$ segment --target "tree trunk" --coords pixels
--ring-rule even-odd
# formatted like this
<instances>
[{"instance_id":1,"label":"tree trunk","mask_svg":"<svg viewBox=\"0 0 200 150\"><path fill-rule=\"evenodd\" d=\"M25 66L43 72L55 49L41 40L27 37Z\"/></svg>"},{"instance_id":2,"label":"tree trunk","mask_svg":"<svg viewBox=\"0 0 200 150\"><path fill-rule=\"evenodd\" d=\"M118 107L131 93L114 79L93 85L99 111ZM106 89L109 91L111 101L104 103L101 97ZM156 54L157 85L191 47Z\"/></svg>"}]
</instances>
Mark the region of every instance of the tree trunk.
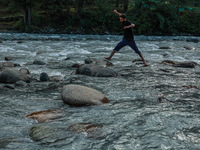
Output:
<instances>
[{"instance_id":1,"label":"tree trunk","mask_svg":"<svg viewBox=\"0 0 200 150\"><path fill-rule=\"evenodd\" d=\"M23 0L23 8L24 14L23 15L24 19L24 23L25 25L28 21L28 13L26 4L26 0Z\"/></svg>"},{"instance_id":2,"label":"tree trunk","mask_svg":"<svg viewBox=\"0 0 200 150\"><path fill-rule=\"evenodd\" d=\"M28 0L23 0L23 7L24 15L23 13L24 19L24 24L32 25L31 24L31 0L28 2L26 1Z\"/></svg>"},{"instance_id":3,"label":"tree trunk","mask_svg":"<svg viewBox=\"0 0 200 150\"><path fill-rule=\"evenodd\" d=\"M31 6L29 6L28 9L28 24L31 25Z\"/></svg>"},{"instance_id":4,"label":"tree trunk","mask_svg":"<svg viewBox=\"0 0 200 150\"><path fill-rule=\"evenodd\" d=\"M129 3L129 0L124 0L124 12L127 12Z\"/></svg>"},{"instance_id":5,"label":"tree trunk","mask_svg":"<svg viewBox=\"0 0 200 150\"><path fill-rule=\"evenodd\" d=\"M116 0L116 6L118 9L119 5L119 0Z\"/></svg>"},{"instance_id":6,"label":"tree trunk","mask_svg":"<svg viewBox=\"0 0 200 150\"><path fill-rule=\"evenodd\" d=\"M78 7L77 11L78 15L82 13L83 10L84 0L78 0Z\"/></svg>"}]
</instances>

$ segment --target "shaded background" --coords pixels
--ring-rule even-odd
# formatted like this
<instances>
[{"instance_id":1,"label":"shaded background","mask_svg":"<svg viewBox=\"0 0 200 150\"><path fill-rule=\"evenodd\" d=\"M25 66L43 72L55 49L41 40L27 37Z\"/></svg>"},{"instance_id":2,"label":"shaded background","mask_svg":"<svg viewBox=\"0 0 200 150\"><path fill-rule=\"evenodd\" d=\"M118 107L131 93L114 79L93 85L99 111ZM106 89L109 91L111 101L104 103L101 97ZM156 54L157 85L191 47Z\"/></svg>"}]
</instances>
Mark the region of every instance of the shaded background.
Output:
<instances>
[{"instance_id":1,"label":"shaded background","mask_svg":"<svg viewBox=\"0 0 200 150\"><path fill-rule=\"evenodd\" d=\"M15 31L37 33L55 33L88 34L122 34L118 17L113 13L113 9L117 9L120 13L126 13L129 20L133 22L136 26L134 29L135 34L152 35L193 35L200 36L200 0L91 0L27 0L0 0L0 31L2 32Z\"/></svg>"}]
</instances>

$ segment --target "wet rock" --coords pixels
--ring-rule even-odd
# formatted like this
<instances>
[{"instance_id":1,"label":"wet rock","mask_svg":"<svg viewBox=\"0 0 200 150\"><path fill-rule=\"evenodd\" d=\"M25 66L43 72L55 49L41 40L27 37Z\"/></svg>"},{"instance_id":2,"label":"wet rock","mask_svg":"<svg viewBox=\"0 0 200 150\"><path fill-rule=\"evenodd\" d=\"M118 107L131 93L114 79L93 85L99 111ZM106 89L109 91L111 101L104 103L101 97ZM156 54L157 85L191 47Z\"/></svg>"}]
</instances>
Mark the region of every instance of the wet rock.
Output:
<instances>
[{"instance_id":1,"label":"wet rock","mask_svg":"<svg viewBox=\"0 0 200 150\"><path fill-rule=\"evenodd\" d=\"M94 58L88 58L86 59L85 60L85 64L95 63L96 61L96 59Z\"/></svg>"},{"instance_id":2,"label":"wet rock","mask_svg":"<svg viewBox=\"0 0 200 150\"><path fill-rule=\"evenodd\" d=\"M22 86L23 87L27 85L27 83L23 81L17 81L15 84L15 86Z\"/></svg>"},{"instance_id":3,"label":"wet rock","mask_svg":"<svg viewBox=\"0 0 200 150\"><path fill-rule=\"evenodd\" d=\"M21 68L19 71L25 74L30 74L29 70L25 68Z\"/></svg>"},{"instance_id":4,"label":"wet rock","mask_svg":"<svg viewBox=\"0 0 200 150\"><path fill-rule=\"evenodd\" d=\"M183 87L190 89L193 89L191 88L196 89L200 90L200 87L195 86L191 85L184 85Z\"/></svg>"},{"instance_id":5,"label":"wet rock","mask_svg":"<svg viewBox=\"0 0 200 150\"><path fill-rule=\"evenodd\" d=\"M57 128L57 126L40 125L37 125L32 127L29 130L29 134L30 138L34 141L39 142L43 144L49 144L47 145L51 144L55 145L55 143L60 141L64 141L65 144L70 144L76 139L72 137L66 133L65 132L66 128L62 129Z\"/></svg>"},{"instance_id":6,"label":"wet rock","mask_svg":"<svg viewBox=\"0 0 200 150\"><path fill-rule=\"evenodd\" d=\"M62 89L62 85L59 83L50 83L48 86L48 88L49 90Z\"/></svg>"},{"instance_id":7,"label":"wet rock","mask_svg":"<svg viewBox=\"0 0 200 150\"><path fill-rule=\"evenodd\" d=\"M8 61L12 60L14 58L10 57L5 57L5 60Z\"/></svg>"},{"instance_id":8,"label":"wet rock","mask_svg":"<svg viewBox=\"0 0 200 150\"><path fill-rule=\"evenodd\" d=\"M38 65L45 65L46 63L45 62L41 60L35 59L33 63L33 64Z\"/></svg>"},{"instance_id":9,"label":"wet rock","mask_svg":"<svg viewBox=\"0 0 200 150\"><path fill-rule=\"evenodd\" d=\"M7 67L15 67L20 65L18 64L16 64L12 62L0 62L0 69Z\"/></svg>"},{"instance_id":10,"label":"wet rock","mask_svg":"<svg viewBox=\"0 0 200 150\"><path fill-rule=\"evenodd\" d=\"M190 68L194 68L197 64L194 62L187 61L183 62L179 62L168 60L164 60L166 61L162 61L161 64L168 64L173 66L174 67Z\"/></svg>"},{"instance_id":11,"label":"wet rock","mask_svg":"<svg viewBox=\"0 0 200 150\"><path fill-rule=\"evenodd\" d=\"M0 40L0 43L2 43L2 40Z\"/></svg>"},{"instance_id":12,"label":"wet rock","mask_svg":"<svg viewBox=\"0 0 200 150\"><path fill-rule=\"evenodd\" d=\"M159 49L172 49L169 47L159 47Z\"/></svg>"},{"instance_id":13,"label":"wet rock","mask_svg":"<svg viewBox=\"0 0 200 150\"><path fill-rule=\"evenodd\" d=\"M51 127L47 126L33 126L29 131L29 135L32 139L32 140L36 141L40 141L42 140L44 141L49 139L47 138L51 138L53 136L54 132L54 131Z\"/></svg>"},{"instance_id":14,"label":"wet rock","mask_svg":"<svg viewBox=\"0 0 200 150\"><path fill-rule=\"evenodd\" d=\"M177 62L172 66L176 67L189 68L195 68L196 64L195 62Z\"/></svg>"},{"instance_id":15,"label":"wet rock","mask_svg":"<svg viewBox=\"0 0 200 150\"><path fill-rule=\"evenodd\" d=\"M80 65L76 63L77 64L73 64L72 67L73 68L79 68L80 66Z\"/></svg>"},{"instance_id":16,"label":"wet rock","mask_svg":"<svg viewBox=\"0 0 200 150\"><path fill-rule=\"evenodd\" d=\"M24 41L20 40L16 42L19 44L24 43L22 42Z\"/></svg>"},{"instance_id":17,"label":"wet rock","mask_svg":"<svg viewBox=\"0 0 200 150\"><path fill-rule=\"evenodd\" d=\"M171 60L165 60L160 63L162 64L168 64L172 65L176 63L175 62Z\"/></svg>"},{"instance_id":18,"label":"wet rock","mask_svg":"<svg viewBox=\"0 0 200 150\"><path fill-rule=\"evenodd\" d=\"M200 41L196 38L191 38L186 40L187 42L191 42L198 43Z\"/></svg>"},{"instance_id":19,"label":"wet rock","mask_svg":"<svg viewBox=\"0 0 200 150\"><path fill-rule=\"evenodd\" d=\"M77 106L95 105L103 104L104 103L108 103L109 101L109 100L105 95L98 91L94 89L87 87L79 85L71 84L64 86L61 93L63 102L70 105Z\"/></svg>"},{"instance_id":20,"label":"wet rock","mask_svg":"<svg viewBox=\"0 0 200 150\"><path fill-rule=\"evenodd\" d=\"M49 79L51 81L58 82L63 80L62 77L62 76L57 75L59 76L50 76Z\"/></svg>"},{"instance_id":21,"label":"wet rock","mask_svg":"<svg viewBox=\"0 0 200 150\"><path fill-rule=\"evenodd\" d=\"M14 89L16 88L12 85L8 84L7 84L3 86L5 87L3 88Z\"/></svg>"},{"instance_id":22,"label":"wet rock","mask_svg":"<svg viewBox=\"0 0 200 150\"><path fill-rule=\"evenodd\" d=\"M67 57L63 60L70 60L71 58L72 57Z\"/></svg>"},{"instance_id":23,"label":"wet rock","mask_svg":"<svg viewBox=\"0 0 200 150\"><path fill-rule=\"evenodd\" d=\"M10 145L8 144L12 142L15 141L14 139L10 138L1 138L0 141L0 148L5 149L6 149L7 145Z\"/></svg>"},{"instance_id":24,"label":"wet rock","mask_svg":"<svg viewBox=\"0 0 200 150\"><path fill-rule=\"evenodd\" d=\"M95 137L99 136L100 129L102 128L102 125L89 123L77 123L79 124L74 124L69 127L68 129L69 131L73 131L77 133L86 133L87 137Z\"/></svg>"},{"instance_id":25,"label":"wet rock","mask_svg":"<svg viewBox=\"0 0 200 150\"><path fill-rule=\"evenodd\" d=\"M44 122L48 122L56 119L61 117L63 115L61 110L55 109L52 110L40 111L32 113L26 116L26 117L36 120L40 123Z\"/></svg>"},{"instance_id":26,"label":"wet rock","mask_svg":"<svg viewBox=\"0 0 200 150\"><path fill-rule=\"evenodd\" d=\"M37 55L39 55L45 52L42 51L40 51L35 54Z\"/></svg>"},{"instance_id":27,"label":"wet rock","mask_svg":"<svg viewBox=\"0 0 200 150\"><path fill-rule=\"evenodd\" d=\"M187 46L183 47L187 50L193 50L194 48Z\"/></svg>"},{"instance_id":28,"label":"wet rock","mask_svg":"<svg viewBox=\"0 0 200 150\"><path fill-rule=\"evenodd\" d=\"M165 102L169 103L167 102L173 102L165 97L163 96L165 95L159 95L158 99L156 100L160 103L167 103Z\"/></svg>"},{"instance_id":29,"label":"wet rock","mask_svg":"<svg viewBox=\"0 0 200 150\"><path fill-rule=\"evenodd\" d=\"M49 81L49 77L47 73L44 72L40 74L40 81L43 82Z\"/></svg>"},{"instance_id":30,"label":"wet rock","mask_svg":"<svg viewBox=\"0 0 200 150\"><path fill-rule=\"evenodd\" d=\"M21 72L17 70L13 69L6 69L1 72L0 73L0 82L3 83L16 83L16 82L21 80L25 82L30 82L30 77L28 75Z\"/></svg>"},{"instance_id":31,"label":"wet rock","mask_svg":"<svg viewBox=\"0 0 200 150\"><path fill-rule=\"evenodd\" d=\"M90 76L101 77L115 77L119 76L119 74L110 68L105 68L101 66L93 64L85 64L81 66L76 70L76 74L86 75Z\"/></svg>"},{"instance_id":32,"label":"wet rock","mask_svg":"<svg viewBox=\"0 0 200 150\"><path fill-rule=\"evenodd\" d=\"M85 64L94 64L105 67L112 66L114 65L109 61L107 60L98 60L95 58L88 58L86 59L85 60Z\"/></svg>"}]
</instances>

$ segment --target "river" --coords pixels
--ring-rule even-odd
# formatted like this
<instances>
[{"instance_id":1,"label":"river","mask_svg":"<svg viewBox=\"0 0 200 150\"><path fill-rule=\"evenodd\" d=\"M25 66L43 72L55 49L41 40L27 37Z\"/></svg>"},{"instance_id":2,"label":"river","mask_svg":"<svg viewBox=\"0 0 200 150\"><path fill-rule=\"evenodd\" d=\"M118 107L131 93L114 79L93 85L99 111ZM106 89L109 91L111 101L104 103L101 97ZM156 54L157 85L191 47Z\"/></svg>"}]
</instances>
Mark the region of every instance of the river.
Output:
<instances>
[{"instance_id":1,"label":"river","mask_svg":"<svg viewBox=\"0 0 200 150\"><path fill-rule=\"evenodd\" d=\"M106 35L53 35L10 33L0 33L0 62L5 62L4 57L12 57L12 62L19 64L15 69L26 68L30 71L31 75L35 80L24 87L16 87L13 89L2 88L6 85L0 82L0 142L0 149L5 150L17 149L24 150L88 150L148 150L152 149L161 150L195 150L200 149L200 59L200 44L196 42L190 42L186 39L200 39L199 37L187 37L169 36L164 37L156 36L135 36L136 43L150 66L146 67L136 60L140 57L128 47L123 48L120 52L116 53L111 61L115 65L111 68L121 74L121 76L109 78L85 76L75 74L76 69L71 67L74 63L83 64L86 58L95 58L101 60L108 56L116 44L121 40L122 36ZM52 90L43 90L52 82L38 82L40 73L45 72L50 76L55 76L61 79L63 83L68 83L84 85L98 90L110 99L110 103L97 106L79 107L72 107L62 102L60 89ZM66 129L71 125L77 123L90 123L102 125L101 134L94 137L88 137L86 132L78 133L71 132ZM40 123L25 116L38 111L50 110L48 109L58 109L62 111L62 116L49 122ZM56 131L54 135L44 140L35 141L30 137L29 130L35 126L46 126L50 127ZM182 62L188 61L192 61L198 64L193 68L188 68L176 67L166 64L160 64L165 60L170 60ZM43 60L47 65L36 65L30 64L36 59Z\"/></svg>"}]
</instances>

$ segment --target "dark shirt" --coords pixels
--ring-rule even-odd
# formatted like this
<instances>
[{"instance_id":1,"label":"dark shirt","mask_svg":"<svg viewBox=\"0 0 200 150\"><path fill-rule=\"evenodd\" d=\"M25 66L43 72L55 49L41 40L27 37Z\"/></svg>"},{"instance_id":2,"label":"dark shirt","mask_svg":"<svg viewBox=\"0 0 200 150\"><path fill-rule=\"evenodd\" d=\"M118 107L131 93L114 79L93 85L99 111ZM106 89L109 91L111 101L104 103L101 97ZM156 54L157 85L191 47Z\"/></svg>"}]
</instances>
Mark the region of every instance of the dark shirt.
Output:
<instances>
[{"instance_id":1,"label":"dark shirt","mask_svg":"<svg viewBox=\"0 0 200 150\"><path fill-rule=\"evenodd\" d=\"M129 41L134 39L133 33L131 28L127 28L129 29L124 29L124 38ZM132 24L130 21L127 20L122 22L123 28L126 26L128 26Z\"/></svg>"}]
</instances>

